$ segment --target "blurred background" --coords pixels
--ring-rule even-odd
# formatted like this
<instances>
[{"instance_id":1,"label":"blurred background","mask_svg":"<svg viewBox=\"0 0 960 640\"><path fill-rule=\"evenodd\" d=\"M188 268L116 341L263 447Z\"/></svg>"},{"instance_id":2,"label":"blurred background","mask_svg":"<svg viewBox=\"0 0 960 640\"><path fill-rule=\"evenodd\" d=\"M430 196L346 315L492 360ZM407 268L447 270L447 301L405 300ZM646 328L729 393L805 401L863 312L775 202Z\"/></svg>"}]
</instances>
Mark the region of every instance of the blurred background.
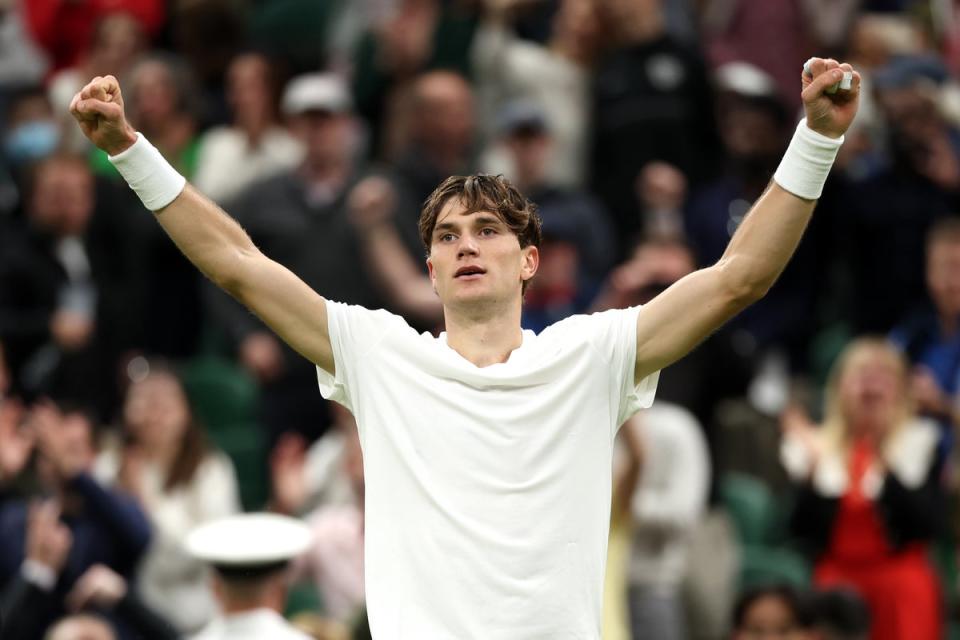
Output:
<instances>
[{"instance_id":1,"label":"blurred background","mask_svg":"<svg viewBox=\"0 0 960 640\"><path fill-rule=\"evenodd\" d=\"M95 75L119 78L128 116L178 170L242 223L259 247L330 299L392 310L420 330L436 331L443 316L427 280L416 224L424 198L448 174L503 173L539 206L545 233L540 272L526 294L523 325L536 331L571 314L642 304L691 271L716 261L754 200L763 192L801 116L799 72L808 56L831 56L852 63L864 77L862 103L799 251L770 294L661 375L656 405L627 423L618 437L603 638L935 639L960 637L958 586L960 367L960 1L933 0L0 0L0 604L7 638L40 638L61 617L95 611L102 638L186 637L206 625L218 608L204 565L183 551L183 537L199 524L242 510L273 510L305 519L315 533L311 551L292 563L285 615L315 638L364 637L363 474L353 416L319 397L313 368L188 265L108 162L73 126L67 108L72 95Z\"/></svg>"}]
</instances>

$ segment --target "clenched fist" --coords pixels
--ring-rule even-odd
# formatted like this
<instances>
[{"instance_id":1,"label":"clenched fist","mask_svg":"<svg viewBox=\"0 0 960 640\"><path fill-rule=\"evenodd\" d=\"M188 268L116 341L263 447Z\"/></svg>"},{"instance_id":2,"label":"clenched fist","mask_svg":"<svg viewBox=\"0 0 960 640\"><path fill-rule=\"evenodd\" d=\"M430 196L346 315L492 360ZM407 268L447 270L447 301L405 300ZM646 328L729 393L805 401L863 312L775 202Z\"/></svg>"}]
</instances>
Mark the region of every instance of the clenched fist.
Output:
<instances>
[{"instance_id":1,"label":"clenched fist","mask_svg":"<svg viewBox=\"0 0 960 640\"><path fill-rule=\"evenodd\" d=\"M85 136L93 142L97 147L111 155L116 155L128 148L136 141L136 133L125 118L122 96L118 82L115 77L109 75L102 77L97 76L75 95L70 104L70 111L78 122Z\"/></svg>"},{"instance_id":2,"label":"clenched fist","mask_svg":"<svg viewBox=\"0 0 960 640\"><path fill-rule=\"evenodd\" d=\"M858 107L861 77L849 64L842 64L833 59L811 58L806 69L802 74L802 98L804 105L808 127L813 130L829 137L838 138L844 134L852 122ZM834 86L842 81L845 72L850 72L852 76L851 88L845 90L836 91Z\"/></svg>"}]
</instances>

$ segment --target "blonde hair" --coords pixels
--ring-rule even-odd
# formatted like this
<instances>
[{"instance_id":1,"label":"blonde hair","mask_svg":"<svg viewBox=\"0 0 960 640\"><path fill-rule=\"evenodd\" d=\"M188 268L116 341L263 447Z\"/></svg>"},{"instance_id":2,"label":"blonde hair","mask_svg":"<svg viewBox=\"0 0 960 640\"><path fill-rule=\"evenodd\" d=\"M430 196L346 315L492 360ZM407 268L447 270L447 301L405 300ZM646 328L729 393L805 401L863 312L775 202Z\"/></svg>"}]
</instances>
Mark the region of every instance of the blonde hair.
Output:
<instances>
[{"instance_id":1,"label":"blonde hair","mask_svg":"<svg viewBox=\"0 0 960 640\"><path fill-rule=\"evenodd\" d=\"M843 452L848 449L850 442L850 431L840 397L840 385L843 378L853 363L871 352L881 355L896 371L899 382L899 401L896 414L885 439L888 439L912 420L915 410L912 398L909 392L909 366L904 356L885 338L874 336L855 338L844 348L832 367L827 384L824 401L824 420L822 428L823 442L828 449Z\"/></svg>"}]
</instances>

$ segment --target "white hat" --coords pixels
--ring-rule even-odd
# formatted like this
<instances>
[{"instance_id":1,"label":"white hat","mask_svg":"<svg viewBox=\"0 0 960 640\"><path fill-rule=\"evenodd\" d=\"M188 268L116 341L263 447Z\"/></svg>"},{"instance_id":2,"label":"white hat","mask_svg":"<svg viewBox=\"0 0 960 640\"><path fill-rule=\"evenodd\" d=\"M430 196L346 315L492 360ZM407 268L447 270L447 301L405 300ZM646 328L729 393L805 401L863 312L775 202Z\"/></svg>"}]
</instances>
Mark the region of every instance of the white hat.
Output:
<instances>
[{"instance_id":1,"label":"white hat","mask_svg":"<svg viewBox=\"0 0 960 640\"><path fill-rule=\"evenodd\" d=\"M311 529L302 521L286 516L269 513L250 513L232 516L204 524L189 533L185 542L187 552L197 558L218 566L234 566L241 567L281 563L298 556L309 547L311 540Z\"/></svg>"},{"instance_id":2,"label":"white hat","mask_svg":"<svg viewBox=\"0 0 960 640\"><path fill-rule=\"evenodd\" d=\"M341 113L350 111L352 107L350 95L346 84L341 77L333 73L308 73L293 78L288 84L284 93L281 105L285 115L296 115L312 111L323 111L333 113Z\"/></svg>"},{"instance_id":3,"label":"white hat","mask_svg":"<svg viewBox=\"0 0 960 640\"><path fill-rule=\"evenodd\" d=\"M777 84L772 76L765 71L754 65L743 61L727 62L714 71L714 77L717 87L722 90L753 98L766 98L778 96Z\"/></svg>"}]
</instances>

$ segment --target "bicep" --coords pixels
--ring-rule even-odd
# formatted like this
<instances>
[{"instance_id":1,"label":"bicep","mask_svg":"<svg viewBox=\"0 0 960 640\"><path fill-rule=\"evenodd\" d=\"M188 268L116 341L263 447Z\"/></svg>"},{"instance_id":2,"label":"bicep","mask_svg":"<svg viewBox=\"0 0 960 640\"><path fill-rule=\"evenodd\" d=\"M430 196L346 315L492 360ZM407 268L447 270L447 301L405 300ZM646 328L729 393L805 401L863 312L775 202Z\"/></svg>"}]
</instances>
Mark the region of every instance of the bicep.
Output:
<instances>
[{"instance_id":1,"label":"bicep","mask_svg":"<svg viewBox=\"0 0 960 640\"><path fill-rule=\"evenodd\" d=\"M326 301L291 271L257 251L242 258L237 287L230 289L238 300L255 314L283 340L301 355L330 373L335 374L335 366L329 334Z\"/></svg>"},{"instance_id":2,"label":"bicep","mask_svg":"<svg viewBox=\"0 0 960 640\"><path fill-rule=\"evenodd\" d=\"M637 316L637 341L635 379L639 381L651 373L659 370L681 358L751 302L747 295L728 285L723 273L725 267L722 261L715 265L689 274L675 283L643 307Z\"/></svg>"}]
</instances>

